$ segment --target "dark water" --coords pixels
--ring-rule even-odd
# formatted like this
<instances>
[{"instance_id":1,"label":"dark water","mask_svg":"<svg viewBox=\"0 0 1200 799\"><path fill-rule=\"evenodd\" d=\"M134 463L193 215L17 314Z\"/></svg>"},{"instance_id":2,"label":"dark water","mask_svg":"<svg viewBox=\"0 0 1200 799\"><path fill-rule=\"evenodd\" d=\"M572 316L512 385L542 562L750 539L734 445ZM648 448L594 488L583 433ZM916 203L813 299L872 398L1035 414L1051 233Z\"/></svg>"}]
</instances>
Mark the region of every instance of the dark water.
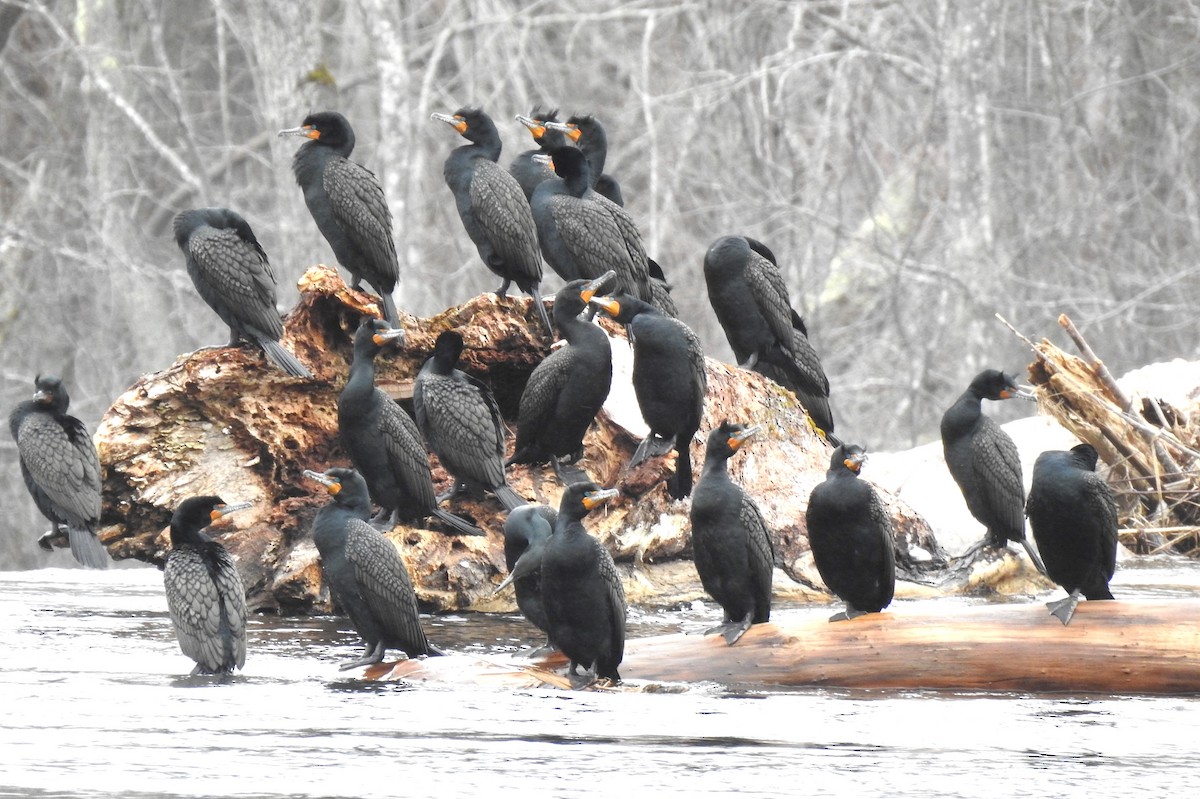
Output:
<instances>
[{"instance_id":1,"label":"dark water","mask_svg":"<svg viewBox=\"0 0 1200 799\"><path fill-rule=\"evenodd\" d=\"M246 671L230 679L187 678L191 665L174 642L158 571L128 570L99 573L52 569L0 575L0 796L232 797L237 796L484 796L571 797L597 794L662 797L732 794L767 796L1009 797L1196 796L1200 789L1200 699L1181 697L1053 697L811 690L733 695L714 685L678 693L601 693L483 687L365 683L337 672L336 663L357 653L355 639L341 620L252 617ZM538 642L520 619L462 615L428 620L430 637L450 649L488 654ZM1200 592L1196 565L1161 564L1119 572L1121 595L1174 596ZM711 607L684 614L636 614L631 635L698 628L716 620Z\"/></svg>"}]
</instances>

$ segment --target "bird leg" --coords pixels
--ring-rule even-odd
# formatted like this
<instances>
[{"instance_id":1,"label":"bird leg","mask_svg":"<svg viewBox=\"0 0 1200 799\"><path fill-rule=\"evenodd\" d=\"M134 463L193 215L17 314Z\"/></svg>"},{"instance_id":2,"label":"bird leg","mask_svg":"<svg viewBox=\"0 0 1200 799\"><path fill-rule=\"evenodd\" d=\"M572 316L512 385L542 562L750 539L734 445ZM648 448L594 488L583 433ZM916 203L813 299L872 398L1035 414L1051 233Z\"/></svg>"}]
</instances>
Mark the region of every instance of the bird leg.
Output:
<instances>
[{"instance_id":1,"label":"bird leg","mask_svg":"<svg viewBox=\"0 0 1200 799\"><path fill-rule=\"evenodd\" d=\"M1076 609L1082 598L1081 590L1077 588L1069 594L1066 598L1059 600L1047 603L1050 613L1061 621L1064 626L1068 625L1071 620Z\"/></svg>"},{"instance_id":2,"label":"bird leg","mask_svg":"<svg viewBox=\"0 0 1200 799\"><path fill-rule=\"evenodd\" d=\"M339 664L339 671L346 671L355 668L374 664L382 662L386 649L385 643L381 640L373 645L368 645L365 655L360 659Z\"/></svg>"},{"instance_id":3,"label":"bird leg","mask_svg":"<svg viewBox=\"0 0 1200 799\"><path fill-rule=\"evenodd\" d=\"M867 612L852 607L848 604L845 610L835 614L828 619L829 623L840 621L850 620L867 614Z\"/></svg>"},{"instance_id":4,"label":"bird leg","mask_svg":"<svg viewBox=\"0 0 1200 799\"><path fill-rule=\"evenodd\" d=\"M38 539L38 545L47 551L54 551L54 541L65 541L67 534L67 529L65 525L55 523L52 529L45 532Z\"/></svg>"},{"instance_id":5,"label":"bird leg","mask_svg":"<svg viewBox=\"0 0 1200 799\"><path fill-rule=\"evenodd\" d=\"M467 489L466 482L455 479L449 491L436 497L436 503L440 505L444 501L452 499Z\"/></svg>"},{"instance_id":6,"label":"bird leg","mask_svg":"<svg viewBox=\"0 0 1200 799\"><path fill-rule=\"evenodd\" d=\"M1022 546L1032 562L1039 572L1045 576L1049 577L1045 566L1037 552L1033 547L1030 541L1026 538L1021 541Z\"/></svg>"},{"instance_id":7,"label":"bird leg","mask_svg":"<svg viewBox=\"0 0 1200 799\"><path fill-rule=\"evenodd\" d=\"M381 508L378 512L367 521L374 528L382 532L390 531L395 525L396 521L396 511L385 508Z\"/></svg>"},{"instance_id":8,"label":"bird leg","mask_svg":"<svg viewBox=\"0 0 1200 799\"><path fill-rule=\"evenodd\" d=\"M577 467L569 466L567 460L560 461L556 456L551 456L550 462L553 470L557 478L562 485L567 486L577 483L590 481L590 478L584 469Z\"/></svg>"},{"instance_id":9,"label":"bird leg","mask_svg":"<svg viewBox=\"0 0 1200 799\"><path fill-rule=\"evenodd\" d=\"M633 468L648 458L664 456L674 448L674 438L664 438L651 431L639 444L626 468Z\"/></svg>"},{"instance_id":10,"label":"bird leg","mask_svg":"<svg viewBox=\"0 0 1200 799\"><path fill-rule=\"evenodd\" d=\"M506 298L507 291L511 283L511 279L505 278L502 284L496 292L495 292L498 299L502 300Z\"/></svg>"},{"instance_id":11,"label":"bird leg","mask_svg":"<svg viewBox=\"0 0 1200 799\"><path fill-rule=\"evenodd\" d=\"M721 634L728 646L733 646L753 624L753 608L740 621L729 619L727 614L725 623L706 630L703 635Z\"/></svg>"}]
</instances>

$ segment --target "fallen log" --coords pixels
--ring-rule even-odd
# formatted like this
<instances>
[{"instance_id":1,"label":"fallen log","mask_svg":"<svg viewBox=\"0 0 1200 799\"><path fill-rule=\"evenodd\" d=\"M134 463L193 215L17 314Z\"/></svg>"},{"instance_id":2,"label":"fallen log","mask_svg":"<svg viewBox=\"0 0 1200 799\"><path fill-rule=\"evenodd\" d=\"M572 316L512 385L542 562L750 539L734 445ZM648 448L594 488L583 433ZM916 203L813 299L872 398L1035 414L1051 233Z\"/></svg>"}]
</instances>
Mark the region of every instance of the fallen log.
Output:
<instances>
[{"instance_id":1,"label":"fallen log","mask_svg":"<svg viewBox=\"0 0 1200 799\"><path fill-rule=\"evenodd\" d=\"M865 689L1127 694L1192 694L1200 691L1200 599L1083 602L1068 627L1049 615L1044 603L975 605L938 601L917 602L844 622L828 623L829 608L777 614L778 621L754 626L731 648L720 636L675 634L628 640L620 672L632 690L659 683L716 683L741 689L773 686ZM561 655L524 666L517 657L483 659L452 656L379 665L366 673L368 679L418 681L467 681L483 685L563 687Z\"/></svg>"}]
</instances>

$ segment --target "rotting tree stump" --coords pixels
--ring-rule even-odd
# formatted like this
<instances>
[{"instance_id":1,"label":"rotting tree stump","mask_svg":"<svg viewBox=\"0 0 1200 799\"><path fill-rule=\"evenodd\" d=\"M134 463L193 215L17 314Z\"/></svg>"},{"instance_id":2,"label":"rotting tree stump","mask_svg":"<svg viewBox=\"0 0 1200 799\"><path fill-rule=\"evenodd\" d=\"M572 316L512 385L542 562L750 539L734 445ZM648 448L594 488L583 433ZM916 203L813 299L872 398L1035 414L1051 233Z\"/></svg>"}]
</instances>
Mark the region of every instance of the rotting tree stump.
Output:
<instances>
[{"instance_id":1,"label":"rotting tree stump","mask_svg":"<svg viewBox=\"0 0 1200 799\"><path fill-rule=\"evenodd\" d=\"M311 379L292 378L273 368L253 346L207 348L181 357L164 371L143 377L115 401L99 425L96 437L105 476L101 538L116 558L133 558L161 565L169 547L166 531L172 509L187 496L212 493L228 501L253 500L254 507L223 520L211 532L235 554L253 609L287 612L326 612L330 607L308 531L315 511L328 500L324 490L302 477L302 471L349 464L337 440L336 400L348 376L353 334L364 315L379 315L371 296L348 288L333 269L316 265L300 279L301 301L286 317L284 342L314 373ZM824 478L831 450L813 431L794 395L764 378L709 359L709 390L701 432L693 443L693 462L702 465L705 434L724 418L763 425L766 431L729 464L733 475L759 503L773 532L778 566L794 580L823 590L809 557L803 519L809 491ZM623 470L639 439L613 419L637 417L636 409L609 405L589 431L581 464L598 483L622 488L622 498L587 519L588 527L628 569L631 601L653 603L664 597L704 596L697 580L682 587L675 563L689 558L688 501L671 501L664 484L673 456L651 460L628 473ZM377 358L377 384L404 405L411 395L412 382L442 330L458 328L467 342L460 367L491 385L506 418L515 425L519 396L532 369L550 352L529 299L487 294L425 320L401 313L406 342ZM451 537L434 530L399 525L390 534L405 557L424 610L512 610L512 598L490 596L503 575L502 537L503 509L494 498L453 500L447 507L478 522L487 537ZM897 528L898 562L903 573L920 574L944 567L944 558L926 523L902 503L887 497ZM557 505L562 490L549 468L510 467L509 484L531 501ZM431 455L438 491L447 490L451 480ZM619 327L605 321L615 350L628 346ZM627 357L619 358L613 386L629 380Z\"/></svg>"}]
</instances>

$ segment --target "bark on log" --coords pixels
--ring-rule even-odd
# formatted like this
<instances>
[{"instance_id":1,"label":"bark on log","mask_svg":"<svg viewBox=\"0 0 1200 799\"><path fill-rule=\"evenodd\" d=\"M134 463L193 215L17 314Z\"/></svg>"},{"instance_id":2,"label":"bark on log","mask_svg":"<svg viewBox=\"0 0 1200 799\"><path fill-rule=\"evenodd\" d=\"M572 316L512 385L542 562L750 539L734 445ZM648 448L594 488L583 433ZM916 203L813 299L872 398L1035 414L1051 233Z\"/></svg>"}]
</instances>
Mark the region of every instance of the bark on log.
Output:
<instances>
[{"instance_id":1,"label":"bark on log","mask_svg":"<svg viewBox=\"0 0 1200 799\"><path fill-rule=\"evenodd\" d=\"M228 501L253 500L255 507L232 516L214 531L236 557L253 609L293 612L327 611L329 606L308 532L313 514L328 498L301 473L348 463L337 442L336 401L348 375L353 333L364 315L378 315L371 296L347 288L334 270L317 265L300 279L301 301L286 318L284 343L313 371L312 379L293 379L269 365L255 348L210 347L181 357L164 372L145 376L114 402L98 428L97 441L106 476L102 539L117 558L136 558L161 565L168 550L166 529L172 509L186 496L213 492ZM824 591L811 566L804 526L806 499L828 467L829 448L812 430L795 396L762 377L709 359L706 413L691 455L699 470L703 460L703 435L725 418L765 425L765 433L731 463L731 473L759 503L774 534L778 565L794 580ZM622 488L622 498L588 519L588 528L621 561L637 563L628 584L636 601L654 602L655 571L663 564L689 557L688 502L670 500L663 480L673 470L667 458L653 459L629 474L623 470L638 440L639 414L629 403L628 347L618 326L608 325L617 364L613 397L585 439L586 458L580 463L598 483ZM377 359L377 385L402 402L411 396L411 382L443 330L459 328L467 344L460 367L490 384L506 418L515 423L520 395L530 372L549 352L529 299L488 295L424 320L401 314L405 345ZM502 508L493 497L455 500L449 508L476 521L489 535L471 538L448 537L437 531L401 526L390 533L408 563L424 610L495 609L492 590L502 577ZM899 561L906 574L919 575L945 567L945 559L925 521L889 496L897 530ZM510 485L531 501L557 505L562 490L548 469L510 468ZM439 492L449 488L450 480L431 455ZM697 581L691 595L704 596ZM511 610L511 597L498 606Z\"/></svg>"},{"instance_id":2,"label":"bark on log","mask_svg":"<svg viewBox=\"0 0 1200 799\"><path fill-rule=\"evenodd\" d=\"M1043 603L966 606L945 602L910 605L844 622L828 623L828 611L807 611L785 621L755 625L731 648L717 635L670 635L628 640L620 672L632 691L646 688L636 683L714 683L741 688L770 686L1023 692L1073 692L1115 694L1193 694L1200 691L1200 628L1195 624L1200 600L1176 600L1083 602L1068 627L1051 617ZM517 658L476 659L465 656L404 661L367 670L368 679L464 682L565 687L560 671L566 664L561 655L526 666Z\"/></svg>"}]
</instances>

